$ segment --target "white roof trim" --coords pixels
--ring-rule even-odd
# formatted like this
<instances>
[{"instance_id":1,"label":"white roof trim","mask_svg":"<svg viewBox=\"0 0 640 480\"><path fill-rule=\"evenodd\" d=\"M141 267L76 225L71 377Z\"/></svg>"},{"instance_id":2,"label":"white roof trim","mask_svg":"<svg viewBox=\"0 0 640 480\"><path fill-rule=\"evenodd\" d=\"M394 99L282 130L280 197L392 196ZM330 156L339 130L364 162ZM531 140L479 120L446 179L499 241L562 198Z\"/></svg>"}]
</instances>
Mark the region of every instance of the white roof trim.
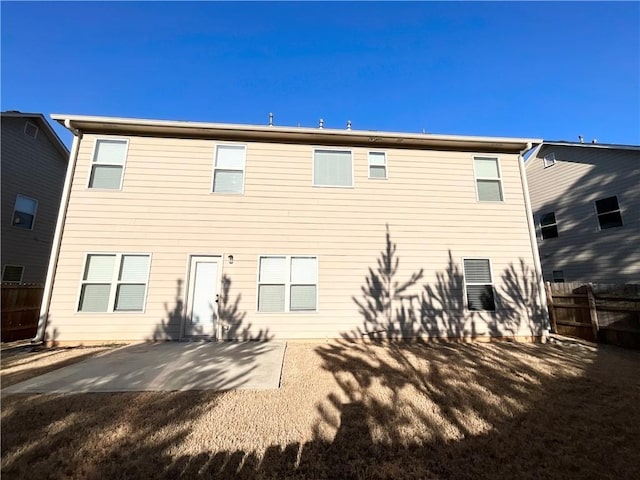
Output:
<instances>
[{"instance_id":1,"label":"white roof trim","mask_svg":"<svg viewBox=\"0 0 640 480\"><path fill-rule=\"evenodd\" d=\"M66 126L82 129L91 126L99 128L100 126L150 128L156 130L162 129L199 130L208 130L240 134L245 133L268 135L295 135L333 137L337 139L350 139L367 138L374 145L376 141L395 141L399 143L403 141L434 142L452 144L460 143L471 144L500 144L514 148L523 145L541 143L543 139L449 135L389 132L370 130L348 130L320 128L275 126L261 125L216 123L158 120L131 118L74 115L64 114L52 114L51 118Z\"/></svg>"}]
</instances>

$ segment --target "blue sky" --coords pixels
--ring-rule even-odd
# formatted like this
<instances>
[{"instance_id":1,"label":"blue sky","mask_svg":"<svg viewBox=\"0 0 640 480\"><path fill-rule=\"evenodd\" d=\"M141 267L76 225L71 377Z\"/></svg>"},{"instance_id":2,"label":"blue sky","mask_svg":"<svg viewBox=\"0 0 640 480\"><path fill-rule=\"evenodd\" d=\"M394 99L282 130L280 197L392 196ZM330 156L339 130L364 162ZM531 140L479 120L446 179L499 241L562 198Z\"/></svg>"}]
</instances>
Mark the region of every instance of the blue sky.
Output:
<instances>
[{"instance_id":1,"label":"blue sky","mask_svg":"<svg viewBox=\"0 0 640 480\"><path fill-rule=\"evenodd\" d=\"M50 3L1 2L1 110L11 110L217 122L265 124L271 111L278 125L316 126L321 116L328 128L344 128L349 119L355 129L366 129L447 134L536 137L552 140L577 140L578 135L608 143L640 144L640 2L498 3L222 3L120 2ZM66 143L71 135L59 129Z\"/></svg>"}]
</instances>

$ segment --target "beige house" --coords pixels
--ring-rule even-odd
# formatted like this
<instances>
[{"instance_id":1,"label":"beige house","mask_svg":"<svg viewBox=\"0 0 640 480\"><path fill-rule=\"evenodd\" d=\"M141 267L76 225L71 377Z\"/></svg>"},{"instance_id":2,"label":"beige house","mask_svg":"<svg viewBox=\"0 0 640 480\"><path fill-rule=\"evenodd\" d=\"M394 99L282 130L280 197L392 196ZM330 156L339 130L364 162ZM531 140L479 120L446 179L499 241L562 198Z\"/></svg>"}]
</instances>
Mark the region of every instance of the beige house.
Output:
<instances>
[{"instance_id":1,"label":"beige house","mask_svg":"<svg viewBox=\"0 0 640 480\"><path fill-rule=\"evenodd\" d=\"M467 338L540 337L547 329L547 316L535 237L521 153L540 141L535 139L473 137L367 131L201 123L63 115L52 116L75 134L44 302L38 337L64 342L103 342L119 340L279 338L284 339L443 337Z\"/></svg>"},{"instance_id":2,"label":"beige house","mask_svg":"<svg viewBox=\"0 0 640 480\"><path fill-rule=\"evenodd\" d=\"M526 167L544 277L546 281L562 282L566 281L610 283L640 283L640 146L552 142L545 141L527 158Z\"/></svg>"},{"instance_id":3,"label":"beige house","mask_svg":"<svg viewBox=\"0 0 640 480\"><path fill-rule=\"evenodd\" d=\"M45 281L68 160L70 153L41 113L1 112L1 233L2 281L12 283L28 283L43 284Z\"/></svg>"}]
</instances>

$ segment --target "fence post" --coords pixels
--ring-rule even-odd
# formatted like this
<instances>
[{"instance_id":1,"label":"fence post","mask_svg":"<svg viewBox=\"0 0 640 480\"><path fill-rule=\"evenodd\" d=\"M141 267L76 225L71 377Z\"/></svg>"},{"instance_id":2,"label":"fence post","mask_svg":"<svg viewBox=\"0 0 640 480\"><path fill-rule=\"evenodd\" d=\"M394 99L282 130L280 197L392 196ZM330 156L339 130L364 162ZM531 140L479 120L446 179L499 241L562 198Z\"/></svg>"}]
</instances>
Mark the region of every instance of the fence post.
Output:
<instances>
[{"instance_id":1,"label":"fence post","mask_svg":"<svg viewBox=\"0 0 640 480\"><path fill-rule=\"evenodd\" d=\"M588 299L589 309L591 322L594 336L596 343L598 340L598 330L599 330L597 314L597 308L594 296L592 283L588 283L586 286Z\"/></svg>"},{"instance_id":2,"label":"fence post","mask_svg":"<svg viewBox=\"0 0 640 480\"><path fill-rule=\"evenodd\" d=\"M549 282L545 282L545 289L547 296L547 300L549 313L551 324L552 333L557 334L556 312L555 311L553 301L553 296L551 288Z\"/></svg>"}]
</instances>

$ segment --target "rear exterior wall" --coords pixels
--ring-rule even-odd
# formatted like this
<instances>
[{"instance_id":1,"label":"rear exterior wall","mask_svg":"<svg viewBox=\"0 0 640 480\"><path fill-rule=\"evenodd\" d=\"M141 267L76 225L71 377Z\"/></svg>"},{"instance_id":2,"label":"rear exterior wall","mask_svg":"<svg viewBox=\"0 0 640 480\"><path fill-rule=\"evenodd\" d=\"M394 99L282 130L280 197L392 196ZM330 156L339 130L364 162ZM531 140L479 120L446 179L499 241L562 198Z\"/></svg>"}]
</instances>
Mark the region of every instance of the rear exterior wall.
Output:
<instances>
[{"instance_id":1,"label":"rear exterior wall","mask_svg":"<svg viewBox=\"0 0 640 480\"><path fill-rule=\"evenodd\" d=\"M229 283L227 304L238 306L231 319L233 336L260 338L308 339L347 337L361 338L364 332L387 330L382 336L528 336L538 332L541 322L539 301L517 154L499 154L505 201L496 203L477 202L472 152L385 149L389 173L386 180L368 178L367 148L353 146L354 188L325 188L312 186L314 146L270 143L247 143L244 194L211 194L215 144L243 144L197 139L130 137L122 190L102 191L87 188L95 137L87 134L81 139L49 311L48 338L63 341L87 341L180 339L183 335L182 320L190 255L221 255L224 275ZM139 313L77 313L85 257L88 252L147 253L152 255L145 312ZM257 313L257 277L259 256L273 254L318 256L317 312L309 313ZM497 301L497 312L469 312L464 305L462 257L490 258ZM416 274L406 290L380 309L366 291L372 275L379 276L380 260L388 248L395 248L391 265L398 264L389 282L403 284Z\"/></svg>"}]
</instances>

